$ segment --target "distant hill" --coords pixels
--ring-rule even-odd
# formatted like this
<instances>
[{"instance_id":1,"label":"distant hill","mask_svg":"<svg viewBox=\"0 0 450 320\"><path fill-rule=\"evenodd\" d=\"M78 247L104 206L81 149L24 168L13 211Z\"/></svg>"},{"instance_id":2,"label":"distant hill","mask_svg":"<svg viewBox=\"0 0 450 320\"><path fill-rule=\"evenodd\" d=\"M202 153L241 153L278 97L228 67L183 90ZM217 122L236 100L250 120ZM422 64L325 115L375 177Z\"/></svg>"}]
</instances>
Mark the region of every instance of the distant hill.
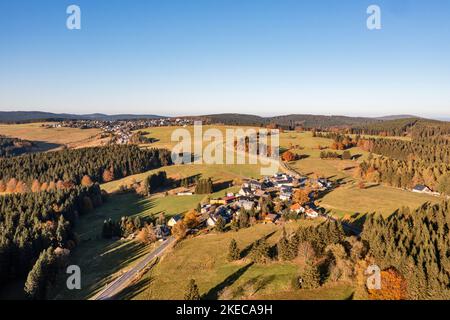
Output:
<instances>
[{"instance_id":1,"label":"distant hill","mask_svg":"<svg viewBox=\"0 0 450 320\"><path fill-rule=\"evenodd\" d=\"M154 115L140 115L128 114L110 115L97 113L93 114L81 114L83 115L60 113L55 113L35 111L0 111L0 122L6 123L23 122L41 121L48 120L94 120L107 121L120 120L143 119L156 119L163 118L162 116Z\"/></svg>"},{"instance_id":2,"label":"distant hill","mask_svg":"<svg viewBox=\"0 0 450 320\"><path fill-rule=\"evenodd\" d=\"M253 115L241 114L217 114L213 115L206 115L199 118L207 120L212 123L221 123L231 125L251 125L262 126L270 124L276 124L280 126L293 128L297 126L302 126L308 128L326 128L333 127L358 126L381 122L382 120L374 118L362 117L332 116L318 115L298 114L270 117L262 117Z\"/></svg>"},{"instance_id":3,"label":"distant hill","mask_svg":"<svg viewBox=\"0 0 450 320\"><path fill-rule=\"evenodd\" d=\"M406 119L421 118L413 115L387 115L389 116L377 117L377 119L382 120L395 120Z\"/></svg>"}]
</instances>

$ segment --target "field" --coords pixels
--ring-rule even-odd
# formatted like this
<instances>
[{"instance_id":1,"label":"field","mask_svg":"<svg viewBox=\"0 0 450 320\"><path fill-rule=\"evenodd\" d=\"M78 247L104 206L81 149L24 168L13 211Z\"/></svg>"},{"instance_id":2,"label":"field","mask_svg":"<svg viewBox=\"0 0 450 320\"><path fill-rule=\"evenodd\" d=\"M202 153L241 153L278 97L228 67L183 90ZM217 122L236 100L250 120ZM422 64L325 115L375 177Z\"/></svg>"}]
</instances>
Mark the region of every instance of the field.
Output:
<instances>
[{"instance_id":1,"label":"field","mask_svg":"<svg viewBox=\"0 0 450 320\"><path fill-rule=\"evenodd\" d=\"M183 299L184 290L189 279L194 278L199 287L200 294L206 299L228 298L233 299L257 299L283 293L284 298L294 296L300 299L319 299L325 297L332 296L336 299L345 299L351 295L351 288L347 285L338 285L329 290L327 286L317 290L308 290L300 292L292 291L290 286L291 280L299 271L299 265L293 262L272 262L266 265L252 264L244 259L237 262L227 262L226 256L229 243L232 238L236 239L241 250L246 248L258 239L265 237L271 245L275 245L281 234L281 227L270 224L261 224L235 232L229 232L221 234L213 233L185 240L179 244L170 252L136 284L122 293L119 298L144 300L153 299ZM315 223L308 221L288 223L287 229L293 230L300 226Z\"/></svg>"},{"instance_id":2,"label":"field","mask_svg":"<svg viewBox=\"0 0 450 320\"><path fill-rule=\"evenodd\" d=\"M358 179L354 178L354 169L358 167L360 162L367 159L368 153L356 147L349 149L352 155L361 155L355 160L336 160L320 159L320 151L317 146L328 147L333 143L331 139L312 137L312 132L283 132L280 138L280 145L287 149L292 148L293 151L304 156L304 158L290 163L291 167L304 174L310 176L323 176L333 180L338 180L345 184L325 195L319 202L326 209L331 211L336 216L341 217L348 215L371 213L375 212L387 216L393 213L394 211L403 206L414 209L426 202L440 202L439 198L429 195L419 194L382 185L373 185L369 186L365 189L359 189L357 186ZM401 137L405 140L409 138ZM343 151L337 151L339 154ZM397 137L389 137L393 139Z\"/></svg>"},{"instance_id":3,"label":"field","mask_svg":"<svg viewBox=\"0 0 450 320\"><path fill-rule=\"evenodd\" d=\"M79 265L83 273L82 284L82 290L69 291L62 285L58 288L60 293L54 297L58 299L83 299L91 297L101 289L121 272L132 266L140 257L153 250L155 246L143 246L134 241L120 240L107 240L101 238L101 232L104 220L110 219L117 220L124 216L134 217L139 216L143 218L156 215L163 212L169 217L196 207L202 196L186 197L178 197L174 196L154 199L140 197L132 193L113 194L104 205L93 212L81 217L75 228L81 242L72 255L71 263Z\"/></svg>"},{"instance_id":4,"label":"field","mask_svg":"<svg viewBox=\"0 0 450 320\"><path fill-rule=\"evenodd\" d=\"M125 178L107 183L102 185L102 188L108 192L114 192L118 190L121 185L128 185L134 181L139 182L141 181L150 174L160 171L165 171L168 177L175 179L179 179L199 175L203 178L212 178L214 183L238 181L244 178L252 177L256 178L260 177L260 166L248 164L240 165L205 165L190 164L186 165L175 165L153 170L140 174L129 176Z\"/></svg>"},{"instance_id":5,"label":"field","mask_svg":"<svg viewBox=\"0 0 450 320\"><path fill-rule=\"evenodd\" d=\"M98 129L57 128L47 128L42 126L49 123L28 123L26 124L0 124L0 135L8 136L36 142L42 149L48 150L57 148L65 145L70 148L77 148L86 146L94 146L102 143L102 141L98 139L98 134L102 131Z\"/></svg>"},{"instance_id":6,"label":"field","mask_svg":"<svg viewBox=\"0 0 450 320\"><path fill-rule=\"evenodd\" d=\"M351 185L339 187L326 195L319 201L322 206L339 216L370 213L378 213L387 216L393 213L394 211L403 206L413 209L417 208L426 202L438 203L441 198L429 195L419 194L408 191L380 185L369 186L365 189L359 189L358 186L351 184Z\"/></svg>"},{"instance_id":7,"label":"field","mask_svg":"<svg viewBox=\"0 0 450 320\"><path fill-rule=\"evenodd\" d=\"M171 137L175 130L188 130L193 143L194 139L194 126L178 127L170 126L168 127L155 127L149 128L142 130L138 130L146 133L145 137L156 139L156 142L149 145L152 147L172 149L178 142L174 140L173 142ZM253 128L257 130L259 128L239 126L241 127L232 126L210 125L202 125L203 134L210 129L219 130L222 134L225 142L226 136L226 130L229 129L245 129ZM203 145L204 147L210 143L209 141L203 141Z\"/></svg>"}]
</instances>

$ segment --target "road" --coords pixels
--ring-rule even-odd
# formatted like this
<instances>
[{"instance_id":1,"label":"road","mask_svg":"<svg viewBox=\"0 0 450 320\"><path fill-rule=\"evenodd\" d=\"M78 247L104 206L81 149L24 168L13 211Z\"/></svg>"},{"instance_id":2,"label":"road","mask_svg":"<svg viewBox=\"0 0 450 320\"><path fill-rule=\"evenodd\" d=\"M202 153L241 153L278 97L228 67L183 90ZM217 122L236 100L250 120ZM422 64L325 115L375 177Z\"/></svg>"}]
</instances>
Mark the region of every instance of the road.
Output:
<instances>
[{"instance_id":1,"label":"road","mask_svg":"<svg viewBox=\"0 0 450 320\"><path fill-rule=\"evenodd\" d=\"M133 267L115 280L111 283L100 293L93 300L107 300L111 299L128 285L129 285L134 278L154 259L160 256L174 243L175 239L174 237L169 237L156 249L150 253L140 261L137 265Z\"/></svg>"}]
</instances>

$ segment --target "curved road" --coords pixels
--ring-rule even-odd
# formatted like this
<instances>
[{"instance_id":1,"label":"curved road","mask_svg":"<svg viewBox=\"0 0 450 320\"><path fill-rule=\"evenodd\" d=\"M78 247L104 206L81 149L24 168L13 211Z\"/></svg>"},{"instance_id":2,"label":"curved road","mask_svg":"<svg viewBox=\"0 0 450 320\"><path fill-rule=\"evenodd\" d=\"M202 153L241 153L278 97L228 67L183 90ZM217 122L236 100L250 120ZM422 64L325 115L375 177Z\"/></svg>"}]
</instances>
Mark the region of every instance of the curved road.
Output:
<instances>
[{"instance_id":1,"label":"curved road","mask_svg":"<svg viewBox=\"0 0 450 320\"><path fill-rule=\"evenodd\" d=\"M159 247L142 259L139 263L123 274L107 286L101 293L97 294L94 300L107 300L112 299L116 295L128 285L129 285L134 278L154 259L162 255L167 248L171 247L169 246L175 242L175 238L171 236L164 241Z\"/></svg>"}]
</instances>

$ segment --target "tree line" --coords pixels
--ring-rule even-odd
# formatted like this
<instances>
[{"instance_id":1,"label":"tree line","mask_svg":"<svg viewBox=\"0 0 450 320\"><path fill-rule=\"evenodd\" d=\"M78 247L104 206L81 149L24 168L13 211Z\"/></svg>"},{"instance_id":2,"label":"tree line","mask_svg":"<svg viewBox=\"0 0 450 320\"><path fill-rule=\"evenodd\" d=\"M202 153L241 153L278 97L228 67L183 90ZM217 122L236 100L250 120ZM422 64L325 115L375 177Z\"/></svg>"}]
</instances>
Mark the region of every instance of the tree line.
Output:
<instances>
[{"instance_id":1,"label":"tree line","mask_svg":"<svg viewBox=\"0 0 450 320\"><path fill-rule=\"evenodd\" d=\"M429 165L425 162L420 160L416 161L412 160L408 161L404 161L383 157L375 157L372 159L361 163L356 174L360 178L373 182L378 183L382 182L394 187L401 188L410 189L417 185L425 185L429 187L433 190L445 194L450 195L450 165L447 163L436 163Z\"/></svg>"},{"instance_id":2,"label":"tree line","mask_svg":"<svg viewBox=\"0 0 450 320\"><path fill-rule=\"evenodd\" d=\"M429 143L406 141L395 139L362 139L358 145L360 147L364 150L396 159L404 161L411 160L421 160L427 164L433 164L441 162L444 163L450 163L450 145L446 145Z\"/></svg>"},{"instance_id":3,"label":"tree line","mask_svg":"<svg viewBox=\"0 0 450 320\"><path fill-rule=\"evenodd\" d=\"M51 152L45 153L30 154L0 160L0 188L8 189L8 184L12 182L9 187L17 188L17 182L21 187L20 192L24 189L30 188L35 180L47 187L58 182L80 184L83 177L88 176L93 182L106 182L171 164L171 155L168 150L150 149L142 149L134 145L113 145L109 146ZM12 192L17 190L6 190Z\"/></svg>"},{"instance_id":4,"label":"tree line","mask_svg":"<svg viewBox=\"0 0 450 320\"><path fill-rule=\"evenodd\" d=\"M409 299L450 299L449 287L450 283L450 257L449 253L450 243L450 206L449 202L444 202L438 205L425 204L421 207L412 211L405 207L386 219L379 215L370 215L365 222L361 240L369 244L369 254L379 266L383 270L394 268L399 272L402 278L406 282L405 291L405 297Z\"/></svg>"}]
</instances>

